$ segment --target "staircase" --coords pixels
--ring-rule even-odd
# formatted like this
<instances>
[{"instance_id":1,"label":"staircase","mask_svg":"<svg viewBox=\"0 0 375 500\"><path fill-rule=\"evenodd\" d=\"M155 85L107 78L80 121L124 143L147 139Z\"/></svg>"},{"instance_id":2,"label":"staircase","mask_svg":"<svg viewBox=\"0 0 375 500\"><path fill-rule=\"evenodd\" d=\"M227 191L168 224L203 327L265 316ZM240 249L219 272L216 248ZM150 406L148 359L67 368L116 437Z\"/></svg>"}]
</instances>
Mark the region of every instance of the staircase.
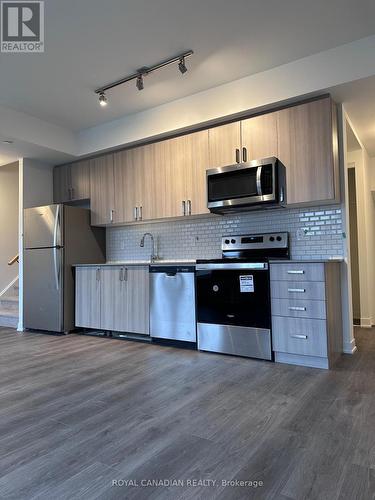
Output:
<instances>
[{"instance_id":1,"label":"staircase","mask_svg":"<svg viewBox=\"0 0 375 500\"><path fill-rule=\"evenodd\" d=\"M0 296L0 327L4 327L17 328L18 324L19 314L19 292L18 281L8 289L4 295Z\"/></svg>"}]
</instances>

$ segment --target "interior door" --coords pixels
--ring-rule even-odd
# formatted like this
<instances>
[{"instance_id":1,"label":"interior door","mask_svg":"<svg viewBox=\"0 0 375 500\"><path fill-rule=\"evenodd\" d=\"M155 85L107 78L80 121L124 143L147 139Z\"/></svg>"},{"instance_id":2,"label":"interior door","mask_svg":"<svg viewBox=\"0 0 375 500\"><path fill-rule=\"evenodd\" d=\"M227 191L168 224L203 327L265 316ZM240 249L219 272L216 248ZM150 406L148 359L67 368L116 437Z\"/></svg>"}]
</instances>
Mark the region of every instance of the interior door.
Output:
<instances>
[{"instance_id":1,"label":"interior door","mask_svg":"<svg viewBox=\"0 0 375 500\"><path fill-rule=\"evenodd\" d=\"M55 248L41 248L39 249L25 250L24 255L23 279L24 281L24 322L25 328L43 330L57 332L61 332L63 327L62 315L63 311L63 250Z\"/></svg>"},{"instance_id":2,"label":"interior door","mask_svg":"<svg viewBox=\"0 0 375 500\"><path fill-rule=\"evenodd\" d=\"M63 243L61 230L63 213L61 204L52 205L30 208L24 210L24 248L46 248L64 244Z\"/></svg>"}]
</instances>

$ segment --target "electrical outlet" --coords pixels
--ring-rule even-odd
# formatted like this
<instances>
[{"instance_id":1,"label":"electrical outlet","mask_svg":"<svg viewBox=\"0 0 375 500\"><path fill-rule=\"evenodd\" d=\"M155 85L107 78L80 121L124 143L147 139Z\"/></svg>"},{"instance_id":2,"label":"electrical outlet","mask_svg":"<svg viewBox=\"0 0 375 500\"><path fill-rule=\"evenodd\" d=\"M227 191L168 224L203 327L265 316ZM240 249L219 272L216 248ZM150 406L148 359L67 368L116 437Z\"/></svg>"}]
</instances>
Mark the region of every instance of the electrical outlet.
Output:
<instances>
[{"instance_id":1,"label":"electrical outlet","mask_svg":"<svg viewBox=\"0 0 375 500\"><path fill-rule=\"evenodd\" d=\"M297 230L297 240L302 240L306 237L308 230L307 228L300 228L298 229Z\"/></svg>"}]
</instances>

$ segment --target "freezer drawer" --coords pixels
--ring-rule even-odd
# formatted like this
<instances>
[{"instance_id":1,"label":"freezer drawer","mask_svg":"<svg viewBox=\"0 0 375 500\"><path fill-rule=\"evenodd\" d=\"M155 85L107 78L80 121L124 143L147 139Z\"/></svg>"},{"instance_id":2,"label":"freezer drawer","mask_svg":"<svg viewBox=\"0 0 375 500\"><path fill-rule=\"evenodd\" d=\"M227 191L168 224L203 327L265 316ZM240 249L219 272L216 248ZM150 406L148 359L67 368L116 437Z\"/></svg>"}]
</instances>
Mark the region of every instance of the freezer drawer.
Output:
<instances>
[{"instance_id":1,"label":"freezer drawer","mask_svg":"<svg viewBox=\"0 0 375 500\"><path fill-rule=\"evenodd\" d=\"M59 332L63 332L63 292L62 279L63 257L63 249L41 249L25 250L24 255L24 324L25 328Z\"/></svg>"},{"instance_id":2,"label":"freezer drawer","mask_svg":"<svg viewBox=\"0 0 375 500\"><path fill-rule=\"evenodd\" d=\"M24 249L35 248L44 248L64 245L63 244L62 229L63 205L47 205L49 206L44 206L25 209L24 214Z\"/></svg>"},{"instance_id":3,"label":"freezer drawer","mask_svg":"<svg viewBox=\"0 0 375 500\"><path fill-rule=\"evenodd\" d=\"M150 277L150 333L151 337L191 342L196 342L195 288L194 277L194 271L188 272L170 268L163 268L162 272L158 272L156 268L151 268Z\"/></svg>"}]
</instances>

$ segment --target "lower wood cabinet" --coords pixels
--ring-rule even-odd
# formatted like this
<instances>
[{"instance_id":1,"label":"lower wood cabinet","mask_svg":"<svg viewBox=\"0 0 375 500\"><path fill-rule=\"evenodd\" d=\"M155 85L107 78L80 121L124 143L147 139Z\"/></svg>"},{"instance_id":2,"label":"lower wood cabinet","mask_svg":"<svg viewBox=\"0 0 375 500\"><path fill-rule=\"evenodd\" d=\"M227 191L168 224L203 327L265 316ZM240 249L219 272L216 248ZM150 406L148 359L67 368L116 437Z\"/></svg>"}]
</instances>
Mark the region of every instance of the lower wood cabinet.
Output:
<instances>
[{"instance_id":1,"label":"lower wood cabinet","mask_svg":"<svg viewBox=\"0 0 375 500\"><path fill-rule=\"evenodd\" d=\"M134 333L148 335L149 331L149 271L148 266L85 266L76 267L76 327L91 328L113 331Z\"/></svg>"},{"instance_id":2,"label":"lower wood cabinet","mask_svg":"<svg viewBox=\"0 0 375 500\"><path fill-rule=\"evenodd\" d=\"M340 270L340 263L335 262L317 263L296 262L292 263L273 263L270 268L271 276L272 339L276 362L280 362L322 368L330 368L342 352L342 326L341 303Z\"/></svg>"}]
</instances>

